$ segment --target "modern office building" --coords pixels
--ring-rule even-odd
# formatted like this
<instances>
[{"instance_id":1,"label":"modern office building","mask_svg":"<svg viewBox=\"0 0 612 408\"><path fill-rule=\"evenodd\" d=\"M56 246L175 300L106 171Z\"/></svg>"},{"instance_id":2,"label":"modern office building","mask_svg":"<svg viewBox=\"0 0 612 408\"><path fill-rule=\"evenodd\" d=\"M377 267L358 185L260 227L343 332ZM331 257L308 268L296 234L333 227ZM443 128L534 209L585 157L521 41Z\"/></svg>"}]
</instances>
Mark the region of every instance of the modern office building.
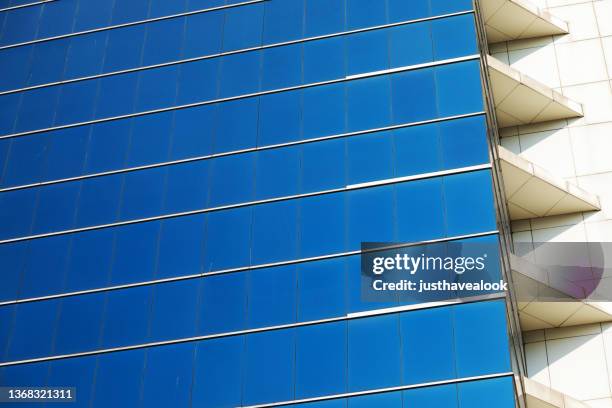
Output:
<instances>
[{"instance_id":1,"label":"modern office building","mask_svg":"<svg viewBox=\"0 0 612 408\"><path fill-rule=\"evenodd\" d=\"M509 282L525 279L554 286L514 251L515 244L548 241L598 242L612 239L611 185L612 109L612 45L612 1L549 0L539 8L520 0L193 0L0 0L0 387L75 387L77 401L64 404L73 407L256 407L344 408L612 407L612 376L606 368L612 351L612 317L605 305L578 300L561 304L519 299L515 290L438 302L369 302L362 297L361 243L386 242L408 247L440 243L483 243L497 247L499 273ZM35 401L14 406L42 406Z\"/></svg>"}]
</instances>

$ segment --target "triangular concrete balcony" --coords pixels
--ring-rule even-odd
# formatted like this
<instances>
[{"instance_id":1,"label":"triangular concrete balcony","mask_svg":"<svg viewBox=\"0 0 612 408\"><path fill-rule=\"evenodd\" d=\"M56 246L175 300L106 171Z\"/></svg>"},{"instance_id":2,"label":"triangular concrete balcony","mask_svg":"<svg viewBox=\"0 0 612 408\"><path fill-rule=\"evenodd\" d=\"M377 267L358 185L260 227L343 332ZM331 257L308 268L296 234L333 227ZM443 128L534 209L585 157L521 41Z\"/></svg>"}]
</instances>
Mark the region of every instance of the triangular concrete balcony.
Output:
<instances>
[{"instance_id":1,"label":"triangular concrete balcony","mask_svg":"<svg viewBox=\"0 0 612 408\"><path fill-rule=\"evenodd\" d=\"M552 389L546 386L528 378L523 378L524 385L524 389L526 396L527 408L590 408L586 404L558 391Z\"/></svg>"},{"instance_id":2,"label":"triangular concrete balcony","mask_svg":"<svg viewBox=\"0 0 612 408\"><path fill-rule=\"evenodd\" d=\"M581 104L577 103L535 80L523 74L517 70L490 56L486 57L498 124L500 128L511 126L524 125L554 120L580 117L584 115Z\"/></svg>"},{"instance_id":3,"label":"triangular concrete balcony","mask_svg":"<svg viewBox=\"0 0 612 408\"><path fill-rule=\"evenodd\" d=\"M514 291L518 304L521 329L525 331L548 328L571 326L608 321L612 321L612 302L592 299L605 299L601 294L595 293L587 294L584 288L544 268L538 266L516 255L510 254L510 258L514 287Z\"/></svg>"},{"instance_id":4,"label":"triangular concrete balcony","mask_svg":"<svg viewBox=\"0 0 612 408\"><path fill-rule=\"evenodd\" d=\"M498 154L508 208L511 220L516 220L600 210L600 202L598 197L569 182L554 176L546 170L511 152L502 146L498 146Z\"/></svg>"},{"instance_id":5,"label":"triangular concrete balcony","mask_svg":"<svg viewBox=\"0 0 612 408\"><path fill-rule=\"evenodd\" d=\"M482 14L484 19L488 42L493 43L518 39L539 37L549 35L567 34L568 30L568 26L566 22L539 8L526 0L480 0Z\"/></svg>"}]
</instances>

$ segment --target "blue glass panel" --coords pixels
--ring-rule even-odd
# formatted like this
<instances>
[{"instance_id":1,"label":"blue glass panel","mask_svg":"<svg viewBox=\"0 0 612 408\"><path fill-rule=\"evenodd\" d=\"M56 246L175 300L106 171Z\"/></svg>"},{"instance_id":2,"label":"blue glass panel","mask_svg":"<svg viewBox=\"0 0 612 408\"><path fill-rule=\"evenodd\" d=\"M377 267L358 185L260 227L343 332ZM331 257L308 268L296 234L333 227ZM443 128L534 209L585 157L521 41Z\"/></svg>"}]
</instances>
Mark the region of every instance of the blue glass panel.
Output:
<instances>
[{"instance_id":1,"label":"blue glass panel","mask_svg":"<svg viewBox=\"0 0 612 408\"><path fill-rule=\"evenodd\" d=\"M156 222L148 222L137 224L127 225L116 229L115 249L113 269L111 273L111 284L116 284L140 282L151 280L153 276L153 271L155 263L157 249L159 228L160 224ZM138 253L138 258L133 255Z\"/></svg>"},{"instance_id":2,"label":"blue glass panel","mask_svg":"<svg viewBox=\"0 0 612 408\"><path fill-rule=\"evenodd\" d=\"M469 61L467 62L459 63L442 66L436 68L435 73L437 88L439 116L443 117L465 113L478 112L483 110L483 100L480 76L480 69L478 61Z\"/></svg>"},{"instance_id":3,"label":"blue glass panel","mask_svg":"<svg viewBox=\"0 0 612 408\"><path fill-rule=\"evenodd\" d=\"M346 313L346 283L345 260L340 258L300 264L298 266L298 321L304 321L321 319L330 317L341 316ZM321 299L326 299L322 303Z\"/></svg>"},{"instance_id":4,"label":"blue glass panel","mask_svg":"<svg viewBox=\"0 0 612 408\"><path fill-rule=\"evenodd\" d=\"M104 293L95 293L82 296L63 298L61 301L59 321L57 326L53 354L66 354L98 348L100 339L102 315L106 296Z\"/></svg>"},{"instance_id":5,"label":"blue glass panel","mask_svg":"<svg viewBox=\"0 0 612 408\"><path fill-rule=\"evenodd\" d=\"M432 15L439 15L446 14L463 11L468 11L473 9L473 4L471 0L430 0L431 4L431 11Z\"/></svg>"},{"instance_id":6,"label":"blue glass panel","mask_svg":"<svg viewBox=\"0 0 612 408\"><path fill-rule=\"evenodd\" d=\"M489 170L448 176L444 180L448 235L452 236L492 230L496 228L495 206L493 201L492 180Z\"/></svg>"},{"instance_id":7,"label":"blue glass panel","mask_svg":"<svg viewBox=\"0 0 612 408\"><path fill-rule=\"evenodd\" d=\"M191 157L205 156L211 153L213 136L214 116L217 108L211 104L199 107L174 111L175 118L172 138L170 159L173 160Z\"/></svg>"},{"instance_id":8,"label":"blue glass panel","mask_svg":"<svg viewBox=\"0 0 612 408\"><path fill-rule=\"evenodd\" d=\"M348 183L353 184L375 180L383 180L393 177L394 162L393 157L393 133L389 132L379 132L347 138L348 176Z\"/></svg>"},{"instance_id":9,"label":"blue glass panel","mask_svg":"<svg viewBox=\"0 0 612 408\"><path fill-rule=\"evenodd\" d=\"M479 408L485 406L493 406L501 408L515 408L514 387L512 377L499 378L481 381L477 381L462 383L457 386L458 390L459 404L461 408Z\"/></svg>"},{"instance_id":10,"label":"blue glass panel","mask_svg":"<svg viewBox=\"0 0 612 408\"><path fill-rule=\"evenodd\" d=\"M399 315L384 315L371 318L353 320L348 322L348 377L349 391L355 391L396 386L400 384L400 348ZM380 358L380 355L372 350L385 350L385 358Z\"/></svg>"},{"instance_id":11,"label":"blue glass panel","mask_svg":"<svg viewBox=\"0 0 612 408\"><path fill-rule=\"evenodd\" d=\"M202 287L200 319L199 326L199 334L206 334L230 332L244 329L246 325L247 300L246 281L248 272L239 272L207 277L203 279Z\"/></svg>"},{"instance_id":12,"label":"blue glass panel","mask_svg":"<svg viewBox=\"0 0 612 408\"><path fill-rule=\"evenodd\" d=\"M439 132L438 131L438 124L431 124L399 129L394 131L393 134L395 153L395 172L396 176L404 176L432 172L442 169L442 162ZM453 150L453 157L457 155ZM409 156L410 160L406 160Z\"/></svg>"},{"instance_id":13,"label":"blue glass panel","mask_svg":"<svg viewBox=\"0 0 612 408\"><path fill-rule=\"evenodd\" d=\"M368 395L348 399L348 408L367 408L371 407L384 408L402 408L402 396L400 392L395 392L393 393L387 393Z\"/></svg>"},{"instance_id":14,"label":"blue glass panel","mask_svg":"<svg viewBox=\"0 0 612 408\"><path fill-rule=\"evenodd\" d=\"M102 347L112 347L122 345L129 345L142 344L148 340L148 334L151 298L153 286L143 286L123 290L109 291L107 294L107 300L106 311L103 324L104 330L102 342Z\"/></svg>"},{"instance_id":15,"label":"blue glass panel","mask_svg":"<svg viewBox=\"0 0 612 408\"><path fill-rule=\"evenodd\" d=\"M375 71L382 70L389 68L389 40L387 30L376 30L352 35L347 37L348 73L350 75Z\"/></svg>"},{"instance_id":16,"label":"blue glass panel","mask_svg":"<svg viewBox=\"0 0 612 408\"><path fill-rule=\"evenodd\" d=\"M81 31L94 28L102 27L109 24L114 2L109 1L89 0L81 0L79 3L77 15L75 24L74 31Z\"/></svg>"},{"instance_id":17,"label":"blue glass panel","mask_svg":"<svg viewBox=\"0 0 612 408\"><path fill-rule=\"evenodd\" d=\"M345 20L346 0L337 0L333 1L325 0L306 0L305 31L305 36L314 36L331 33L340 32L345 29Z\"/></svg>"},{"instance_id":18,"label":"blue glass panel","mask_svg":"<svg viewBox=\"0 0 612 408\"><path fill-rule=\"evenodd\" d=\"M146 39L143 56L143 65L149 65L178 60L181 54L181 47L184 33L185 23L185 17L181 18L174 18L147 24ZM163 0L164 3L171 4L180 4L180 1L176 1L168 2ZM159 0L152 1L159 3Z\"/></svg>"},{"instance_id":19,"label":"blue glass panel","mask_svg":"<svg viewBox=\"0 0 612 408\"><path fill-rule=\"evenodd\" d=\"M485 116L442 122L439 126L442 145L442 154L445 168L449 169L486 163L489 161L489 155Z\"/></svg>"},{"instance_id":20,"label":"blue glass panel","mask_svg":"<svg viewBox=\"0 0 612 408\"><path fill-rule=\"evenodd\" d=\"M19 110L15 127L15 132L19 132L31 130L48 128L52 126L56 108L60 87L45 87L28 91L22 94L21 104Z\"/></svg>"},{"instance_id":21,"label":"blue glass panel","mask_svg":"<svg viewBox=\"0 0 612 408\"><path fill-rule=\"evenodd\" d=\"M302 38L304 6L305 0L284 0L282 1L273 1L265 3L265 17L263 25L264 29L263 38L263 44L270 44L299 39Z\"/></svg>"},{"instance_id":22,"label":"blue glass panel","mask_svg":"<svg viewBox=\"0 0 612 408\"><path fill-rule=\"evenodd\" d=\"M71 32L74 23L77 1L63 1L59 2L51 2L43 5L37 34L37 38L45 38L57 36Z\"/></svg>"},{"instance_id":23,"label":"blue glass panel","mask_svg":"<svg viewBox=\"0 0 612 408\"><path fill-rule=\"evenodd\" d=\"M65 235L29 241L28 252L26 264L23 274L20 292L19 294L21 298L36 297L60 292L62 288L64 281L70 237Z\"/></svg>"},{"instance_id":24,"label":"blue glass panel","mask_svg":"<svg viewBox=\"0 0 612 408\"><path fill-rule=\"evenodd\" d=\"M345 392L347 388L347 322L338 322L327 324L320 324L298 328L296 332L296 375L295 398L305 398L323 395L331 395Z\"/></svg>"},{"instance_id":25,"label":"blue glass panel","mask_svg":"<svg viewBox=\"0 0 612 408\"><path fill-rule=\"evenodd\" d=\"M259 264L289 259L294 259L297 255L297 203L294 199L290 201L278 202L263 205L255 206L253 210L253 233L252 256L252 264Z\"/></svg>"},{"instance_id":26,"label":"blue glass panel","mask_svg":"<svg viewBox=\"0 0 612 408\"><path fill-rule=\"evenodd\" d=\"M131 172L125 174L122 202L120 214L120 220L124 220L145 218L160 214L163 202L164 186L163 180L167 171L166 167L162 167L141 171Z\"/></svg>"},{"instance_id":27,"label":"blue glass panel","mask_svg":"<svg viewBox=\"0 0 612 408\"><path fill-rule=\"evenodd\" d=\"M67 272L65 290L70 292L94 288L100 288L108 285L113 248L114 238L113 230L107 229L105 230L83 232L78 234L73 235Z\"/></svg>"},{"instance_id":28,"label":"blue glass panel","mask_svg":"<svg viewBox=\"0 0 612 408\"><path fill-rule=\"evenodd\" d=\"M198 161L194 162L170 166L167 168L168 174L166 189L166 196L164 206L165 212L172 213L205 208L207 201L209 177L208 169L209 165L209 161Z\"/></svg>"},{"instance_id":29,"label":"blue glass panel","mask_svg":"<svg viewBox=\"0 0 612 408\"><path fill-rule=\"evenodd\" d=\"M404 313L400 316L402 343L403 371L403 380L405 384L424 383L455 378L455 360L453 340L452 308L438 308Z\"/></svg>"},{"instance_id":30,"label":"blue glass panel","mask_svg":"<svg viewBox=\"0 0 612 408\"><path fill-rule=\"evenodd\" d=\"M294 399L294 369L295 335L294 330L283 330L258 333L247 336L246 343L246 357L244 373L243 396L243 404L246 405Z\"/></svg>"},{"instance_id":31,"label":"blue glass panel","mask_svg":"<svg viewBox=\"0 0 612 408\"><path fill-rule=\"evenodd\" d=\"M382 76L348 82L348 126L350 131L381 127L389 124L390 120L390 109L391 91L390 81L388 76Z\"/></svg>"},{"instance_id":32,"label":"blue glass panel","mask_svg":"<svg viewBox=\"0 0 612 408\"><path fill-rule=\"evenodd\" d=\"M37 364L30 364L4 367L0 373L0 380L3 386L12 386L27 387L33 384L40 384L44 385L48 376L49 366L49 362L45 362ZM5 404L5 406L14 406L28 408L36 408L36 405L41 406L37 403L28 404L21 401L18 403Z\"/></svg>"},{"instance_id":33,"label":"blue glass panel","mask_svg":"<svg viewBox=\"0 0 612 408\"><path fill-rule=\"evenodd\" d=\"M207 236L206 243L204 269L206 271L221 270L221 269L248 265L250 260L251 218L251 208L247 207L225 211L213 212L208 215Z\"/></svg>"},{"instance_id":34,"label":"blue glass panel","mask_svg":"<svg viewBox=\"0 0 612 408\"><path fill-rule=\"evenodd\" d=\"M6 361L6 357L7 347L10 337L11 331L13 324L14 312L15 306L11 305L0 308L0 361ZM5 386L5 381L2 377L2 372L0 369L0 382ZM4 260L4 254L0 254L1 258L0 259Z\"/></svg>"},{"instance_id":35,"label":"blue glass panel","mask_svg":"<svg viewBox=\"0 0 612 408\"><path fill-rule=\"evenodd\" d=\"M187 17L186 21L185 34L182 53L183 58L190 58L214 54L220 52L221 48L222 31L224 16L223 12L209 12L194 15Z\"/></svg>"},{"instance_id":36,"label":"blue glass panel","mask_svg":"<svg viewBox=\"0 0 612 408\"><path fill-rule=\"evenodd\" d=\"M200 280L184 280L156 285L154 288L153 299L153 303L150 332L153 341L164 340L181 338L194 336L196 332L198 302L198 295Z\"/></svg>"},{"instance_id":37,"label":"blue glass panel","mask_svg":"<svg viewBox=\"0 0 612 408\"><path fill-rule=\"evenodd\" d=\"M58 81L62 79L68 45L68 41L51 41L34 44L30 65L31 69L28 78L28 85L35 85Z\"/></svg>"},{"instance_id":38,"label":"blue glass panel","mask_svg":"<svg viewBox=\"0 0 612 408\"><path fill-rule=\"evenodd\" d=\"M50 145L48 149L47 154L43 179L49 180L61 179L81 175L85 158L89 135L89 127L76 127L61 130L47 134L46 136L50 141Z\"/></svg>"},{"instance_id":39,"label":"blue glass panel","mask_svg":"<svg viewBox=\"0 0 612 408\"><path fill-rule=\"evenodd\" d=\"M137 21L146 19L149 7L150 0L132 0L130 1L123 1L115 2L112 15L112 24L119 24Z\"/></svg>"},{"instance_id":40,"label":"blue glass panel","mask_svg":"<svg viewBox=\"0 0 612 408\"><path fill-rule=\"evenodd\" d=\"M274 197L290 196L298 193L300 170L300 146L285 147L285 148L265 150L257 152L256 180L255 184L256 188L256 200Z\"/></svg>"},{"instance_id":41,"label":"blue glass panel","mask_svg":"<svg viewBox=\"0 0 612 408\"><path fill-rule=\"evenodd\" d=\"M4 23L4 28L2 32L2 36L0 42L1 46L33 40L38 28L38 22L40 18L41 11L41 7L26 7L23 8L7 11Z\"/></svg>"},{"instance_id":42,"label":"blue glass panel","mask_svg":"<svg viewBox=\"0 0 612 408\"><path fill-rule=\"evenodd\" d=\"M340 36L320 41L304 42L304 83L312 83L341 78L345 76L346 72L345 61L345 36Z\"/></svg>"},{"instance_id":43,"label":"blue glass panel","mask_svg":"<svg viewBox=\"0 0 612 408\"><path fill-rule=\"evenodd\" d=\"M127 164L129 167L155 163L167 161L168 160L170 139L173 125L173 112L170 111L133 118L132 130L128 155Z\"/></svg>"},{"instance_id":44,"label":"blue glass panel","mask_svg":"<svg viewBox=\"0 0 612 408\"><path fill-rule=\"evenodd\" d=\"M435 95L434 74L433 70L429 69L422 69L394 75L392 80L393 88L393 104L394 124L407 123L430 119L437 117L437 111Z\"/></svg>"},{"instance_id":45,"label":"blue glass panel","mask_svg":"<svg viewBox=\"0 0 612 408\"><path fill-rule=\"evenodd\" d=\"M20 101L21 97L21 93L15 93L0 97L0 134L8 134L13 133Z\"/></svg>"},{"instance_id":46,"label":"blue glass panel","mask_svg":"<svg viewBox=\"0 0 612 408\"><path fill-rule=\"evenodd\" d=\"M303 91L304 98L303 105L303 132L305 138L311 138L319 136L332 135L345 132L346 126L345 113L346 109L345 84L338 84L329 86L309 88Z\"/></svg>"},{"instance_id":47,"label":"blue glass panel","mask_svg":"<svg viewBox=\"0 0 612 408\"><path fill-rule=\"evenodd\" d=\"M302 101L301 92L282 92L263 96L260 98L259 113L259 127L258 146L272 145L296 140L300 139L302 107Z\"/></svg>"},{"instance_id":48,"label":"blue glass panel","mask_svg":"<svg viewBox=\"0 0 612 408\"><path fill-rule=\"evenodd\" d=\"M0 54L0 89L2 90L17 89L23 87L25 87L28 76L28 70L27 68L31 57L32 47L17 47L2 50Z\"/></svg>"},{"instance_id":49,"label":"blue glass panel","mask_svg":"<svg viewBox=\"0 0 612 408\"><path fill-rule=\"evenodd\" d=\"M434 407L457 408L457 389L455 384L451 384L441 386L421 388L412 390L404 391L403 394L404 403L407 407L420 408Z\"/></svg>"},{"instance_id":50,"label":"blue glass panel","mask_svg":"<svg viewBox=\"0 0 612 408\"><path fill-rule=\"evenodd\" d=\"M197 102L215 99L218 92L218 82L217 78L219 63L219 59L209 59L188 63L184 63L179 66L180 71L179 75L180 77L177 104L182 105Z\"/></svg>"},{"instance_id":51,"label":"blue glass panel","mask_svg":"<svg viewBox=\"0 0 612 408\"><path fill-rule=\"evenodd\" d=\"M132 113L134 110L135 97L138 83L136 74L126 74L107 77L100 79L100 88L95 118L104 118L117 116Z\"/></svg>"},{"instance_id":52,"label":"blue glass panel","mask_svg":"<svg viewBox=\"0 0 612 408\"><path fill-rule=\"evenodd\" d=\"M262 33L264 8L262 3L241 7L237 7L226 10L225 17L223 40L223 50L228 51L253 47L262 44Z\"/></svg>"},{"instance_id":53,"label":"blue glass panel","mask_svg":"<svg viewBox=\"0 0 612 408\"><path fill-rule=\"evenodd\" d=\"M147 352L143 383L143 406L159 406L190 407L190 393L191 389L195 347L195 343L180 344L149 348Z\"/></svg>"},{"instance_id":54,"label":"blue glass panel","mask_svg":"<svg viewBox=\"0 0 612 408\"><path fill-rule=\"evenodd\" d=\"M125 164L127 151L130 139L131 124L131 120L121 120L97 124L93 126L87 155L86 172L90 173L101 172L120 168Z\"/></svg>"},{"instance_id":55,"label":"blue glass panel","mask_svg":"<svg viewBox=\"0 0 612 408\"><path fill-rule=\"evenodd\" d=\"M438 60L453 58L478 53L475 28L474 18L472 14L453 17L432 21L432 33L435 58Z\"/></svg>"},{"instance_id":56,"label":"blue glass panel","mask_svg":"<svg viewBox=\"0 0 612 408\"><path fill-rule=\"evenodd\" d=\"M409 1L401 0L387 0L389 11L389 19L391 23L395 22L406 21L430 16L430 0L413 0Z\"/></svg>"},{"instance_id":57,"label":"blue glass panel","mask_svg":"<svg viewBox=\"0 0 612 408\"><path fill-rule=\"evenodd\" d=\"M226 0L188 0L188 10L203 10L209 8L218 7L224 5L226 2Z\"/></svg>"},{"instance_id":58,"label":"blue glass panel","mask_svg":"<svg viewBox=\"0 0 612 408\"><path fill-rule=\"evenodd\" d=\"M505 305L503 301L471 303L455 307L455 340L457 375L463 377L511 371Z\"/></svg>"},{"instance_id":59,"label":"blue glass panel","mask_svg":"<svg viewBox=\"0 0 612 408\"><path fill-rule=\"evenodd\" d=\"M371 26L381 25L387 23L387 6L386 1L371 2L370 0L347 0L347 9L348 29L353 29Z\"/></svg>"},{"instance_id":60,"label":"blue glass panel","mask_svg":"<svg viewBox=\"0 0 612 408\"><path fill-rule=\"evenodd\" d=\"M45 160L48 142L49 140L48 134L35 135L10 139L10 145L9 154L6 166L4 170L3 185L7 186L27 184L40 180Z\"/></svg>"},{"instance_id":61,"label":"blue glass panel","mask_svg":"<svg viewBox=\"0 0 612 408\"><path fill-rule=\"evenodd\" d=\"M216 158L212 161L211 170L212 177L211 179L210 206L215 206L252 201L254 196L254 185L255 155L249 154L242 154Z\"/></svg>"},{"instance_id":62,"label":"blue glass panel","mask_svg":"<svg viewBox=\"0 0 612 408\"><path fill-rule=\"evenodd\" d=\"M220 97L226 97L237 96L257 92L260 87L260 62L262 53L258 52L248 52L226 56L222 59L220 79ZM240 7L233 10L246 9Z\"/></svg>"},{"instance_id":63,"label":"blue glass panel","mask_svg":"<svg viewBox=\"0 0 612 408\"><path fill-rule=\"evenodd\" d=\"M398 210L397 218L398 238L400 242L411 242L428 239L439 238L445 236L445 224L443 203L443 181L439 178L431 178L433 179L419 180L411 182L399 184L395 186L397 205Z\"/></svg>"},{"instance_id":64,"label":"blue glass panel","mask_svg":"<svg viewBox=\"0 0 612 408\"><path fill-rule=\"evenodd\" d=\"M218 105L218 124L214 142L214 153L233 151L256 146L258 123L258 108L259 104L257 98L248 98L222 103ZM240 121L235 119L240 117Z\"/></svg>"},{"instance_id":65,"label":"blue glass panel","mask_svg":"<svg viewBox=\"0 0 612 408\"><path fill-rule=\"evenodd\" d=\"M179 73L179 67L175 65L156 69L150 69L139 72L139 81L136 107L136 111L146 111L161 108L166 108L175 105L175 101L177 96L177 81Z\"/></svg>"},{"instance_id":66,"label":"blue glass panel","mask_svg":"<svg viewBox=\"0 0 612 408\"><path fill-rule=\"evenodd\" d=\"M76 205L78 196L80 189L80 182L62 183L42 187L39 191L36 213L32 230L33 234L70 229L74 225L76 213Z\"/></svg>"},{"instance_id":67,"label":"blue glass panel","mask_svg":"<svg viewBox=\"0 0 612 408\"><path fill-rule=\"evenodd\" d=\"M395 27L389 30L390 42L390 64L391 68L413 65L433 61L433 50L431 36L430 23L422 23L418 24L412 24ZM405 4L408 9L412 10L414 1L409 3L404 0L398 0L403 4Z\"/></svg>"},{"instance_id":68,"label":"blue glass panel","mask_svg":"<svg viewBox=\"0 0 612 408\"><path fill-rule=\"evenodd\" d=\"M263 51L262 85L262 89L266 90L271 89L279 89L299 85L302 77L302 60L301 58L302 48L301 44L270 48Z\"/></svg>"},{"instance_id":69,"label":"blue glass panel","mask_svg":"<svg viewBox=\"0 0 612 408\"><path fill-rule=\"evenodd\" d=\"M3 283L0 287L0 301L16 299L21 280L21 276L24 265L28 242L26 241L0 245L0 265L2 265L2 277ZM4 352L3 344L0 343L0 357ZM4 308L3 306L0 310L1 312Z\"/></svg>"},{"instance_id":70,"label":"blue glass panel","mask_svg":"<svg viewBox=\"0 0 612 408\"><path fill-rule=\"evenodd\" d=\"M151 0L148 17L152 18L177 14L184 12L186 9L187 0L175 0L169 2L165 0Z\"/></svg>"},{"instance_id":71,"label":"blue glass panel","mask_svg":"<svg viewBox=\"0 0 612 408\"><path fill-rule=\"evenodd\" d=\"M25 190L18 190L8 194L4 194L0 195L0 236L5 237L25 236L31 231L34 212L36 205L37 190L33 189L27 189Z\"/></svg>"},{"instance_id":72,"label":"blue glass panel","mask_svg":"<svg viewBox=\"0 0 612 408\"><path fill-rule=\"evenodd\" d=\"M75 36L70 38L70 46L68 50L64 78L76 78L91 75L99 74L102 68L107 42L108 31L104 31L80 36ZM120 3L134 3L132 1Z\"/></svg>"},{"instance_id":73,"label":"blue glass panel","mask_svg":"<svg viewBox=\"0 0 612 408\"><path fill-rule=\"evenodd\" d=\"M205 408L229 408L240 406L242 402L241 394L243 367L243 355L245 344L245 338L241 336L235 336L199 342L197 347L194 374L192 397L192 406L197 406Z\"/></svg>"},{"instance_id":74,"label":"blue glass panel","mask_svg":"<svg viewBox=\"0 0 612 408\"><path fill-rule=\"evenodd\" d=\"M342 187L345 185L345 139L337 139L319 143L310 143L302 146L302 192L311 192Z\"/></svg>"},{"instance_id":75,"label":"blue glass panel","mask_svg":"<svg viewBox=\"0 0 612 408\"><path fill-rule=\"evenodd\" d=\"M156 278L162 278L176 276L196 274L200 272L202 268L202 261L204 241L204 231L205 215L201 214L195 216L174 218L162 221L159 256Z\"/></svg>"},{"instance_id":76,"label":"blue glass panel","mask_svg":"<svg viewBox=\"0 0 612 408\"><path fill-rule=\"evenodd\" d=\"M88 407L91 399L94 381L93 381L97 357L91 356L89 357L82 357L70 359L62 359L51 362L47 386L65 387L67 384L78 389L78 394L76 403L60 403L54 404L54 406L77 407Z\"/></svg>"},{"instance_id":77,"label":"blue glass panel","mask_svg":"<svg viewBox=\"0 0 612 408\"><path fill-rule=\"evenodd\" d=\"M345 195L341 194L333 194L329 195L323 195L300 199L300 218L301 222L300 239L300 257L307 257L342 252L345 248L346 230L345 225Z\"/></svg>"},{"instance_id":78,"label":"blue glass panel","mask_svg":"<svg viewBox=\"0 0 612 408\"><path fill-rule=\"evenodd\" d=\"M46 356L50 354L53 341L54 328L57 315L57 300L51 300L43 302L31 302L19 304L15 307L15 321L7 353L7 360L18 360ZM31 339L36 339L35 343Z\"/></svg>"},{"instance_id":79,"label":"blue glass panel","mask_svg":"<svg viewBox=\"0 0 612 408\"><path fill-rule=\"evenodd\" d=\"M101 354L98 358L98 364L96 374L95 388L92 406L98 408L105 408L111 406L138 406L144 362L145 349L139 349L116 353ZM108 392L108 390L113 390L113 392Z\"/></svg>"},{"instance_id":80,"label":"blue glass panel","mask_svg":"<svg viewBox=\"0 0 612 408\"><path fill-rule=\"evenodd\" d=\"M97 95L99 82L96 80L92 81L87 81L71 83L63 85L60 92L57 111L53 125L60 125L76 123L87 121L92 119L94 110L94 103Z\"/></svg>"},{"instance_id":81,"label":"blue glass panel","mask_svg":"<svg viewBox=\"0 0 612 408\"><path fill-rule=\"evenodd\" d=\"M104 63L104 72L111 72L136 67L140 65L142 57L142 52L145 35L146 25L137 25L108 31L108 38Z\"/></svg>"},{"instance_id":82,"label":"blue glass panel","mask_svg":"<svg viewBox=\"0 0 612 408\"><path fill-rule=\"evenodd\" d=\"M77 215L76 226L79 227L95 225L100 225L113 222L117 220L120 201L121 192L123 184L123 179L122 175L115 175L113 176L99 177L83 180L79 200Z\"/></svg>"},{"instance_id":83,"label":"blue glass panel","mask_svg":"<svg viewBox=\"0 0 612 408\"><path fill-rule=\"evenodd\" d=\"M392 217L393 213L393 190L391 186L386 186L373 189L366 189L353 191L349 194L348 201L348 249L353 250L358 249L362 242L391 242L394 238L394 225Z\"/></svg>"},{"instance_id":84,"label":"blue glass panel","mask_svg":"<svg viewBox=\"0 0 612 408\"><path fill-rule=\"evenodd\" d=\"M297 284L296 269L295 265L285 266L253 270L248 273L248 290L247 294L248 300L248 328L254 328L272 326L282 324L294 323L296 320L296 308Z\"/></svg>"}]
</instances>

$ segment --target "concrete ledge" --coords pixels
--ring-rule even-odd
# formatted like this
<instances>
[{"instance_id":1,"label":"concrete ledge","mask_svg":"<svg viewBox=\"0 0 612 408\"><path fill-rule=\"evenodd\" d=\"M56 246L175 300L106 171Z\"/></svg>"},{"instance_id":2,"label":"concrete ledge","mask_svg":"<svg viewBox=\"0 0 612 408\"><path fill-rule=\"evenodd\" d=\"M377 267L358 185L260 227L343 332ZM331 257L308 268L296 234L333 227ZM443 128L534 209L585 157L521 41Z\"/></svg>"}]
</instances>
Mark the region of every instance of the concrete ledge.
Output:
<instances>
[{"instance_id":1,"label":"concrete ledge","mask_svg":"<svg viewBox=\"0 0 612 408\"><path fill-rule=\"evenodd\" d=\"M549 35L556 35L568 33L568 26L566 22L539 8L526 0L480 0L485 26L487 33L488 42L493 43L518 39L539 37Z\"/></svg>"},{"instance_id":2,"label":"concrete ledge","mask_svg":"<svg viewBox=\"0 0 612 408\"><path fill-rule=\"evenodd\" d=\"M498 124L499 128L511 126L523 125L554 120L579 117L584 116L581 104L577 103L496 59L487 55L487 62Z\"/></svg>"},{"instance_id":3,"label":"concrete ledge","mask_svg":"<svg viewBox=\"0 0 612 408\"><path fill-rule=\"evenodd\" d=\"M561 327L612 321L612 302L590 301L585 294L584 289L572 282L563 279L521 258L511 254L510 261L513 277L515 294L518 300L519 316L522 331L527 331L546 328Z\"/></svg>"},{"instance_id":4,"label":"concrete ledge","mask_svg":"<svg viewBox=\"0 0 612 408\"><path fill-rule=\"evenodd\" d=\"M589 406L567 395L552 389L533 380L527 378L523 378L525 391L527 402L527 408L589 408Z\"/></svg>"},{"instance_id":5,"label":"concrete ledge","mask_svg":"<svg viewBox=\"0 0 612 408\"><path fill-rule=\"evenodd\" d=\"M560 178L556 177L547 171L509 151L502 146L498 146L498 151L505 192L511 220L516 220L543 217L547 216L601 210L600 202L598 197Z\"/></svg>"}]
</instances>

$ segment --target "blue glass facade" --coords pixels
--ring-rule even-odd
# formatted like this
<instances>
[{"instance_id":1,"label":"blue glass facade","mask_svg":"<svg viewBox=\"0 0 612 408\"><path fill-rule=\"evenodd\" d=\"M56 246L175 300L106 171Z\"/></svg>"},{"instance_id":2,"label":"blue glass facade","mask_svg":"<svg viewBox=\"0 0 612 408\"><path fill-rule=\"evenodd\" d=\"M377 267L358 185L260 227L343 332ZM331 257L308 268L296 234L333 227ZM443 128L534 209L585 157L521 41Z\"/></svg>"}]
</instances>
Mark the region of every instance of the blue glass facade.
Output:
<instances>
[{"instance_id":1,"label":"blue glass facade","mask_svg":"<svg viewBox=\"0 0 612 408\"><path fill-rule=\"evenodd\" d=\"M71 407L236 407L285 402L301 408L430 407L515 407L507 311L504 299L391 311L382 309L406 304L401 298L387 304L366 302L360 297L360 243L455 239L470 242L498 242L499 238L478 43L472 0L235 0L59 0L15 8L25 0L0 0L0 386L76 386L77 400Z\"/></svg>"}]
</instances>

